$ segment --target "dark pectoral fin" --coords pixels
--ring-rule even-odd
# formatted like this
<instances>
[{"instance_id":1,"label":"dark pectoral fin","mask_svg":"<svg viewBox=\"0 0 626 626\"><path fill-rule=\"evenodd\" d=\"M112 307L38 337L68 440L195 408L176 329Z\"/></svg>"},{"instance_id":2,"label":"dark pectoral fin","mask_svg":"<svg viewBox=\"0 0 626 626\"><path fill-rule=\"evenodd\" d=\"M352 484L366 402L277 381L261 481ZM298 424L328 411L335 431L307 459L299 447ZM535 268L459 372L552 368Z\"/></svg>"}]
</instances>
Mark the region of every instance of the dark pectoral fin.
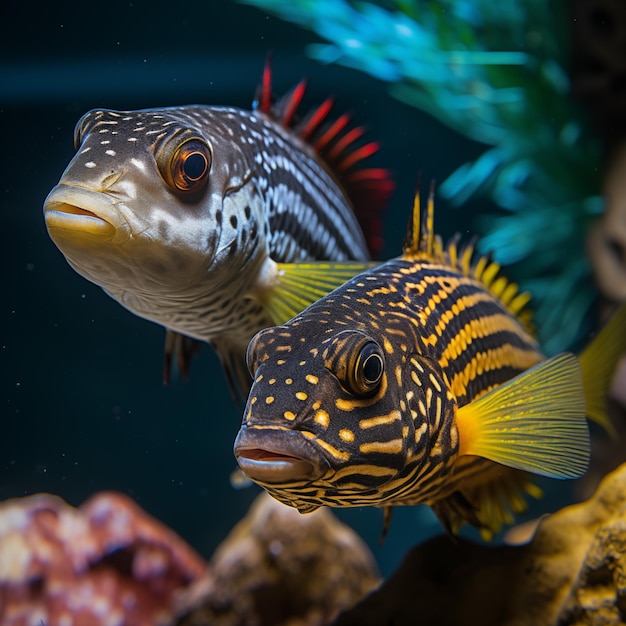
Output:
<instances>
[{"instance_id":1,"label":"dark pectoral fin","mask_svg":"<svg viewBox=\"0 0 626 626\"><path fill-rule=\"evenodd\" d=\"M250 390L252 382L245 360L245 349L226 338L218 338L210 341L211 345L218 354L232 396L236 403L245 401Z\"/></svg>"},{"instance_id":2,"label":"dark pectoral fin","mask_svg":"<svg viewBox=\"0 0 626 626\"><path fill-rule=\"evenodd\" d=\"M380 544L384 543L388 533L391 523L393 515L394 506L384 506L383 509L383 527L381 533L379 541Z\"/></svg>"},{"instance_id":3,"label":"dark pectoral fin","mask_svg":"<svg viewBox=\"0 0 626 626\"><path fill-rule=\"evenodd\" d=\"M542 495L541 490L533 483L529 474L510 468L490 464L484 466L481 474L475 474L473 479L461 483L458 490L443 499L432 504L432 508L446 530L452 535L456 535L463 524L468 523L477 528L484 540L489 541L506 526L514 522L515 516L527 509L526 495L539 499Z\"/></svg>"},{"instance_id":4,"label":"dark pectoral fin","mask_svg":"<svg viewBox=\"0 0 626 626\"><path fill-rule=\"evenodd\" d=\"M448 534L454 538L458 533L464 523L468 523L478 528L482 528L482 524L476 513L475 509L463 494L457 491L446 498L432 504L431 508Z\"/></svg>"},{"instance_id":5,"label":"dark pectoral fin","mask_svg":"<svg viewBox=\"0 0 626 626\"><path fill-rule=\"evenodd\" d=\"M164 349L163 374L163 381L164 385L168 385L171 379L172 364L174 361L183 380L188 379L191 362L194 355L200 348L202 342L166 328L165 344Z\"/></svg>"}]
</instances>

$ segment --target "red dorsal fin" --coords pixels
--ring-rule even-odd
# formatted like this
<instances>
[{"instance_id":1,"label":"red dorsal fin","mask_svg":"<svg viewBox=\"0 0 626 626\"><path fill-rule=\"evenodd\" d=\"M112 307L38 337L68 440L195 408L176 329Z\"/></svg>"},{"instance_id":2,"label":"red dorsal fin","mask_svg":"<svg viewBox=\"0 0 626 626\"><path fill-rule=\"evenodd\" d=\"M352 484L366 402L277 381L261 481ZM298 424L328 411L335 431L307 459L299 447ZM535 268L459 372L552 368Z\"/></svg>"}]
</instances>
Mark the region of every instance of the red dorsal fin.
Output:
<instances>
[{"instance_id":1,"label":"red dorsal fin","mask_svg":"<svg viewBox=\"0 0 626 626\"><path fill-rule=\"evenodd\" d=\"M261 83L257 88L253 104L253 108L261 111L266 114L270 115L272 107L271 78L271 54L268 53L262 77Z\"/></svg>"},{"instance_id":2,"label":"red dorsal fin","mask_svg":"<svg viewBox=\"0 0 626 626\"><path fill-rule=\"evenodd\" d=\"M336 119L329 119L329 114L335 100L331 96L300 119L296 112L306 92L306 81L302 81L276 102L272 95L271 84L271 58L268 54L261 82L256 93L253 108L262 112L275 122L280 124L311 145L335 176L353 205L373 258L378 257L383 248L382 227L382 214L395 185L388 170L380 168L364 168L361 163L379 150L378 142L360 142L366 130L361 127L349 127L350 116L347 112Z\"/></svg>"},{"instance_id":3,"label":"red dorsal fin","mask_svg":"<svg viewBox=\"0 0 626 626\"><path fill-rule=\"evenodd\" d=\"M335 120L327 130L319 136L314 145L315 149L320 152L331 142L336 139L339 133L343 130L350 120L350 115L347 112Z\"/></svg>"},{"instance_id":4,"label":"red dorsal fin","mask_svg":"<svg viewBox=\"0 0 626 626\"><path fill-rule=\"evenodd\" d=\"M334 98L329 97L318 106L307 114L301 122L294 126L294 131L303 139L308 142L312 143L312 137L320 128L323 123L326 119L334 103Z\"/></svg>"},{"instance_id":5,"label":"red dorsal fin","mask_svg":"<svg viewBox=\"0 0 626 626\"><path fill-rule=\"evenodd\" d=\"M306 80L302 80L300 83L278 101L274 106L272 112L276 119L280 121L282 125L288 128L292 125L296 111L303 97L306 90Z\"/></svg>"}]
</instances>

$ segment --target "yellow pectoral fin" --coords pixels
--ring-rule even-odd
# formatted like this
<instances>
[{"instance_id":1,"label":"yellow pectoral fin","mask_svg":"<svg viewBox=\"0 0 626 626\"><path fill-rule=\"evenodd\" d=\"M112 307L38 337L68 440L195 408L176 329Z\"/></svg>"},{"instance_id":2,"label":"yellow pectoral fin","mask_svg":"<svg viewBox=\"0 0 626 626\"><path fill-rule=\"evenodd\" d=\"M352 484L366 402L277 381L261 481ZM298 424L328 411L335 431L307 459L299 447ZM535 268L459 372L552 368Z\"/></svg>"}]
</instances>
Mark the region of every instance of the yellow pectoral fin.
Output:
<instances>
[{"instance_id":1,"label":"yellow pectoral fin","mask_svg":"<svg viewBox=\"0 0 626 626\"><path fill-rule=\"evenodd\" d=\"M271 280L265 282L261 288L256 290L254 298L264 306L275 324L283 324L309 306L359 273L376 266L380 262L360 261L330 262L284 263L270 262L266 262L267 267L271 269Z\"/></svg>"},{"instance_id":2,"label":"yellow pectoral fin","mask_svg":"<svg viewBox=\"0 0 626 626\"><path fill-rule=\"evenodd\" d=\"M587 406L587 416L605 428L612 436L616 437L616 432L607 415L606 402L608 392L619 358L626 353L626 304L622 304L606 324L581 354L580 358L583 374L584 387Z\"/></svg>"},{"instance_id":3,"label":"yellow pectoral fin","mask_svg":"<svg viewBox=\"0 0 626 626\"><path fill-rule=\"evenodd\" d=\"M510 467L554 478L575 478L584 474L589 463L590 445L586 416L581 367L577 357L565 352L537 365L494 389L477 400L457 409L457 422L459 433L460 454L480 456Z\"/></svg>"}]
</instances>

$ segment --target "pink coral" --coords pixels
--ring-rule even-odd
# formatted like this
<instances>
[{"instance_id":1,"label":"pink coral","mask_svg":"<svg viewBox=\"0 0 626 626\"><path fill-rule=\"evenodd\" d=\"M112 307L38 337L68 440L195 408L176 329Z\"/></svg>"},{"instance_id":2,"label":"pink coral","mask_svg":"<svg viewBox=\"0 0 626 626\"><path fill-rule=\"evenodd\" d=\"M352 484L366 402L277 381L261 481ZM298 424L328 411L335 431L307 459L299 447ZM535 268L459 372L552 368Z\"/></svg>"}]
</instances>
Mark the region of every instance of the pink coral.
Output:
<instances>
[{"instance_id":1,"label":"pink coral","mask_svg":"<svg viewBox=\"0 0 626 626\"><path fill-rule=\"evenodd\" d=\"M177 535L143 511L127 497L117 493L99 493L75 509L56 496L41 494L0 504L0 623L4 626L153 626L173 623L172 608L180 592L203 575L208 575L206 562Z\"/></svg>"}]
</instances>

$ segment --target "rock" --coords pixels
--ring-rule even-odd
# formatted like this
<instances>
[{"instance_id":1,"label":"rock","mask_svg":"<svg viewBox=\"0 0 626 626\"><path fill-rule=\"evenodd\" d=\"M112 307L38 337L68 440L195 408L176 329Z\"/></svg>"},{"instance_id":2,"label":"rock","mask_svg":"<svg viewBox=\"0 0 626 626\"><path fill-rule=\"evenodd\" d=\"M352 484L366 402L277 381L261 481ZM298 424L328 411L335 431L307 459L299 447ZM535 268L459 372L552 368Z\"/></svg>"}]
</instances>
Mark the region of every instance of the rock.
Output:
<instances>
[{"instance_id":1,"label":"rock","mask_svg":"<svg viewBox=\"0 0 626 626\"><path fill-rule=\"evenodd\" d=\"M558 620L558 626L596 626L621 625L626 622L626 519L614 521L599 531L592 543L576 582Z\"/></svg>"},{"instance_id":2,"label":"rock","mask_svg":"<svg viewBox=\"0 0 626 626\"><path fill-rule=\"evenodd\" d=\"M211 567L184 541L122 494L101 492L76 509L54 495L41 494L0 503L0 625L9 626L171 626L180 617L180 624L222 626L325 626L341 611L355 604L380 581L372 554L356 534L326 510L303 516L262 493L245 519L237 525L213 556Z\"/></svg>"},{"instance_id":3,"label":"rock","mask_svg":"<svg viewBox=\"0 0 626 626\"><path fill-rule=\"evenodd\" d=\"M195 585L182 600L180 626L321 626L329 624L340 610L352 606L379 583L379 576L375 562L368 548L358 536L325 508L304 516L263 493L256 500L247 516L231 532L211 559L211 578Z\"/></svg>"},{"instance_id":4,"label":"rock","mask_svg":"<svg viewBox=\"0 0 626 626\"><path fill-rule=\"evenodd\" d=\"M122 494L103 492L95 495L78 508L72 507L56 496L41 494L0 503L0 625L9 626L154 626L171 624L175 599L179 591L207 572L207 564L184 541Z\"/></svg>"},{"instance_id":5,"label":"rock","mask_svg":"<svg viewBox=\"0 0 626 626\"><path fill-rule=\"evenodd\" d=\"M333 626L364 626L386 624L397 626L424 624L430 626L552 626L614 625L626 623L626 463L604 479L593 497L586 502L568 507L542 520L531 543L519 546L489 546L439 536L413 549L396 572L379 588L352 609L339 616Z\"/></svg>"}]
</instances>

